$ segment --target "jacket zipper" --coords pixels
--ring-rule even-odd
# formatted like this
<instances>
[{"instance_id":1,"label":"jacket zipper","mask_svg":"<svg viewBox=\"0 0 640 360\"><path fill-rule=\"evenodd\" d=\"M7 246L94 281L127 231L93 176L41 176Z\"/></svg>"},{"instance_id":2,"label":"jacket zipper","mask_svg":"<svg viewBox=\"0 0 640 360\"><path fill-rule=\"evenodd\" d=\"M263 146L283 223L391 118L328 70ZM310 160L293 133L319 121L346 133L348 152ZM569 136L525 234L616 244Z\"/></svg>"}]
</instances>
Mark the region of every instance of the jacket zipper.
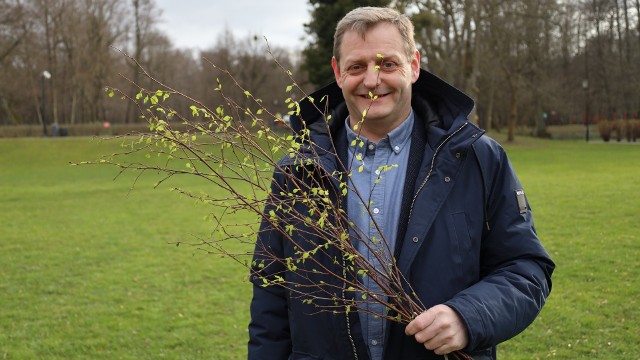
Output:
<instances>
[{"instance_id":1,"label":"jacket zipper","mask_svg":"<svg viewBox=\"0 0 640 360\"><path fill-rule=\"evenodd\" d=\"M443 141L438 145L432 157L429 170L425 178L414 195L411 203L409 215L409 219L411 219L412 212L415 204L416 199L422 190L426 185L432 174L435 164L436 158L440 152L442 147L447 143L469 123L467 121L456 130L452 133Z\"/></svg>"},{"instance_id":2,"label":"jacket zipper","mask_svg":"<svg viewBox=\"0 0 640 360\"><path fill-rule=\"evenodd\" d=\"M347 335L353 352L354 360L358 360L358 356L356 347L355 342L352 336L351 329L351 325L349 317L349 312L345 311L345 315L347 331ZM345 291L346 289L346 278L347 274L346 269L346 262L343 256L342 262L343 272L343 279L345 279L343 282L342 294L342 298L346 300L346 295Z\"/></svg>"}]
</instances>

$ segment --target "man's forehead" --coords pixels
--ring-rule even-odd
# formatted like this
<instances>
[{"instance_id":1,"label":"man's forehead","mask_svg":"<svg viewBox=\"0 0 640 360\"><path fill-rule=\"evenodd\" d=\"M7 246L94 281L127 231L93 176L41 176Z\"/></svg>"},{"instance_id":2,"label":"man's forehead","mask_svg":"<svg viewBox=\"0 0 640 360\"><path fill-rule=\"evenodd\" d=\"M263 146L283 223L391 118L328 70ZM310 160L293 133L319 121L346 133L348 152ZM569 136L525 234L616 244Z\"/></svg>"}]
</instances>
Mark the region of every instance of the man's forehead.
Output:
<instances>
[{"instance_id":1,"label":"man's forehead","mask_svg":"<svg viewBox=\"0 0 640 360\"><path fill-rule=\"evenodd\" d=\"M403 43L399 33L395 34L389 33L385 28L384 32L378 31L374 32L368 31L364 34L351 30L344 33L343 40L340 46L340 50L342 58L363 57L370 57L379 58L381 54L385 58L401 57L404 53Z\"/></svg>"}]
</instances>

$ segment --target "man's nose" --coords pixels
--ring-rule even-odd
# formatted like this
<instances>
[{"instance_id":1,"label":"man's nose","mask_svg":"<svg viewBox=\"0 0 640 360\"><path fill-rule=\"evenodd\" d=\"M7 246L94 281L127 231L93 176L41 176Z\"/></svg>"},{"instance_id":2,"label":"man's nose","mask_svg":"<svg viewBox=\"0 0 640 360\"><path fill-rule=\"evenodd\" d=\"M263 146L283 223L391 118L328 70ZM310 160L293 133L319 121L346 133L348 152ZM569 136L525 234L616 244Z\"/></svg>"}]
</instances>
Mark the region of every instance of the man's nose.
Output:
<instances>
[{"instance_id":1,"label":"man's nose","mask_svg":"<svg viewBox=\"0 0 640 360\"><path fill-rule=\"evenodd\" d=\"M365 73L363 81L364 86L370 89L374 89L379 83L379 71L377 67L373 65L368 67Z\"/></svg>"}]
</instances>

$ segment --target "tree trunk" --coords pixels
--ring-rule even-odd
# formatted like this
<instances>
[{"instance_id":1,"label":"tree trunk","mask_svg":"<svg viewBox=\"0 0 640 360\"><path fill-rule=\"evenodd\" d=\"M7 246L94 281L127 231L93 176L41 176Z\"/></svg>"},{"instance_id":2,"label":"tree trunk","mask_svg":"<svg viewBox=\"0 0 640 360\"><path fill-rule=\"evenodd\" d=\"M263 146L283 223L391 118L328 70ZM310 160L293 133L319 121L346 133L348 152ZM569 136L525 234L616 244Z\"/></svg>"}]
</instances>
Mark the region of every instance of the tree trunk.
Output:
<instances>
[{"instance_id":1,"label":"tree trunk","mask_svg":"<svg viewBox=\"0 0 640 360\"><path fill-rule=\"evenodd\" d=\"M511 87L510 102L510 114L508 122L508 136L507 141L512 143L515 139L515 132L517 121L517 99L516 88L513 84Z\"/></svg>"}]
</instances>

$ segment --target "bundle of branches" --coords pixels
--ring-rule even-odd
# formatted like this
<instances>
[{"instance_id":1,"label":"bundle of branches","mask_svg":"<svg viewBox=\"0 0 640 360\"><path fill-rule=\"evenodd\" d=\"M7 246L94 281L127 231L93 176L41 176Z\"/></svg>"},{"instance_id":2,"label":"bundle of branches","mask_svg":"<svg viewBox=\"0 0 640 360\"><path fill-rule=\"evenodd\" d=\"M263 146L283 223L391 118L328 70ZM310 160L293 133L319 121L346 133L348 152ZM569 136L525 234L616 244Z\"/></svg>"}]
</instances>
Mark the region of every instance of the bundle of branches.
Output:
<instances>
[{"instance_id":1,"label":"bundle of branches","mask_svg":"<svg viewBox=\"0 0 640 360\"><path fill-rule=\"evenodd\" d=\"M277 286L286 288L305 303L314 305L317 311L346 312L356 311L371 312L371 304L381 304L385 311L373 315L406 324L426 309L396 266L393 252L385 238L368 239L353 224L347 213L331 194L357 196L371 219L369 194L361 194L349 181L349 172L362 170L352 164L342 164L346 170L329 174L321 171L315 162L319 153L303 120L301 130L294 133L290 127L226 72L234 87L240 88L252 106L240 106L237 100L227 96L219 79L216 89L224 101L214 109L156 79L138 64L144 76L152 82L155 89L140 87L136 98L130 98L122 91L111 88L106 89L110 96L118 95L137 104L142 117L148 121L150 132L128 138L126 150L89 163L114 165L123 171L156 172L162 175L159 184L172 177L183 175L204 179L209 190L205 192L179 188L175 190L212 207L215 230L212 237L193 245L210 253L223 255L249 268L254 282L262 286ZM316 103L295 82L291 73L274 60L292 83L283 90L291 115L300 116L300 100ZM255 245L260 231L276 231L292 250L292 256L280 257L267 246ZM181 97L190 103L187 113L169 106L171 97ZM319 243L308 241L301 243L292 234L297 231L312 232L315 239L325 239ZM238 224L230 219L241 213L249 213L254 221ZM286 188L277 186L272 180L274 172L285 177ZM360 255L357 246L366 246L374 259L367 259ZM284 271L265 275L264 269L275 264ZM315 109L325 117L324 126L329 126L330 119L319 105ZM274 122L280 122L287 127L286 132L273 127ZM377 285L375 290L364 285L364 277ZM294 90L304 95L298 102L291 95ZM467 358L465 354L458 352L450 354L457 358ZM315 280L323 277L335 280L329 282ZM145 153L144 160L138 156L131 155ZM392 171L391 166L379 172ZM371 223L382 234L376 222ZM288 271L296 276L285 276Z\"/></svg>"}]
</instances>

